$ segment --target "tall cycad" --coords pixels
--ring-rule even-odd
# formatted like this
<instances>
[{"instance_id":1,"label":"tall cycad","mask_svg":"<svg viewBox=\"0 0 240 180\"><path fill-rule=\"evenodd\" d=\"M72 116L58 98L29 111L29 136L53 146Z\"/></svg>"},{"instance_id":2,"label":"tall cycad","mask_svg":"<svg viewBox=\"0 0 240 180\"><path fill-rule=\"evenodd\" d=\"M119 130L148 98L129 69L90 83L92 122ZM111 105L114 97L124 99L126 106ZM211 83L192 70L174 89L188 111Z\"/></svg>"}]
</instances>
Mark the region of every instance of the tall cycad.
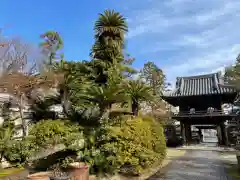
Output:
<instances>
[{"instance_id":1,"label":"tall cycad","mask_svg":"<svg viewBox=\"0 0 240 180\"><path fill-rule=\"evenodd\" d=\"M126 19L118 12L113 11L115 10L105 10L103 14L100 14L98 19L95 24L94 31L95 29L95 35L96 41L98 41L102 43L102 44L111 45L115 45L121 47L119 48L123 48L124 44L124 34L128 31L128 27L126 21Z\"/></svg>"},{"instance_id":2,"label":"tall cycad","mask_svg":"<svg viewBox=\"0 0 240 180\"><path fill-rule=\"evenodd\" d=\"M96 60L100 60L108 62L112 62L113 60L113 58L115 58L119 60L119 62L123 61L123 56L122 49L117 46L108 45L100 42L101 41L96 41L91 50L91 54L92 58Z\"/></svg>"},{"instance_id":3,"label":"tall cycad","mask_svg":"<svg viewBox=\"0 0 240 180\"><path fill-rule=\"evenodd\" d=\"M92 49L92 50L91 54L93 58L101 59L106 61L107 60L111 61L111 57L115 57L119 55L120 53L122 56L122 51L124 47L124 36L127 31L128 31L128 27L126 21L126 20L120 13L116 12L113 10L105 10L104 13L100 14L98 19L95 23L94 32L95 30L95 43Z\"/></svg>"},{"instance_id":4,"label":"tall cycad","mask_svg":"<svg viewBox=\"0 0 240 180\"><path fill-rule=\"evenodd\" d=\"M81 92L83 93L77 93L79 94L78 99L83 102L80 104L93 105L98 106L100 111L100 119L108 119L109 114L111 110L112 105L115 103L124 102L126 98L124 97L126 97L122 88L121 87L122 79L119 75L119 71L117 67L118 66L113 66L106 72L109 78L108 79L108 83L105 85L98 85L94 83L83 91Z\"/></svg>"},{"instance_id":5,"label":"tall cycad","mask_svg":"<svg viewBox=\"0 0 240 180\"><path fill-rule=\"evenodd\" d=\"M111 109L112 104L120 102L123 102L125 97L123 93L123 91L120 87L120 84L113 84L109 82L107 85L108 86L101 86L94 84L91 86L90 86L80 93L79 92L78 98L82 103L80 104L83 104L90 105L90 104L99 106L100 112L103 115Z\"/></svg>"},{"instance_id":6,"label":"tall cycad","mask_svg":"<svg viewBox=\"0 0 240 180\"><path fill-rule=\"evenodd\" d=\"M141 101L149 101L153 99L152 87L146 85L144 82L137 80L130 80L129 82L125 83L124 89L129 98L131 102L132 113L136 116L137 116L139 111Z\"/></svg>"},{"instance_id":7,"label":"tall cycad","mask_svg":"<svg viewBox=\"0 0 240 180\"><path fill-rule=\"evenodd\" d=\"M95 74L92 73L92 69L89 63L85 61L81 62L67 62L62 60L61 62L55 63L54 70L56 77L59 78L58 88L60 89L60 94L63 107L63 109L67 115L70 111L68 110L73 110L72 107L77 107L79 102L80 104L81 98L79 101L78 95L84 93L85 89L89 87L92 83L92 79L94 79Z\"/></svg>"},{"instance_id":8,"label":"tall cycad","mask_svg":"<svg viewBox=\"0 0 240 180\"><path fill-rule=\"evenodd\" d=\"M128 29L127 25L126 20L120 13L116 12L113 10L107 10L103 12L105 13L100 14L98 19L95 23L94 32L95 30L95 43L92 48L91 53L94 63L94 67L93 69L97 75L95 82L102 85L107 83L108 79L108 75L105 72L111 67L113 63L119 63L123 62L124 58L123 54L124 42L124 36Z\"/></svg>"}]
</instances>

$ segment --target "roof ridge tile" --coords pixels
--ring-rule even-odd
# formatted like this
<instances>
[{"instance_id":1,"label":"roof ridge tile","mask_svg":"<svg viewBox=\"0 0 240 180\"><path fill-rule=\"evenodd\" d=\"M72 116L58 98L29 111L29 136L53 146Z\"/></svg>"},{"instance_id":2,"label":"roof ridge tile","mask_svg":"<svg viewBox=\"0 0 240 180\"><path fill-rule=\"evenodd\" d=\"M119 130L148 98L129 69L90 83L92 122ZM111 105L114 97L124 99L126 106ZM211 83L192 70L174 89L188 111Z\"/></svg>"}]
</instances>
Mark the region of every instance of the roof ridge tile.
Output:
<instances>
[{"instance_id":1,"label":"roof ridge tile","mask_svg":"<svg viewBox=\"0 0 240 180\"><path fill-rule=\"evenodd\" d=\"M230 87L224 86L224 84L220 84L220 80L221 76L219 73L213 73L209 74L195 76L183 77L177 77L177 81L176 85L177 85L173 91L168 93L169 94L165 96L177 97L182 96L199 96L203 95L220 94L231 93L235 93L234 89Z\"/></svg>"}]
</instances>

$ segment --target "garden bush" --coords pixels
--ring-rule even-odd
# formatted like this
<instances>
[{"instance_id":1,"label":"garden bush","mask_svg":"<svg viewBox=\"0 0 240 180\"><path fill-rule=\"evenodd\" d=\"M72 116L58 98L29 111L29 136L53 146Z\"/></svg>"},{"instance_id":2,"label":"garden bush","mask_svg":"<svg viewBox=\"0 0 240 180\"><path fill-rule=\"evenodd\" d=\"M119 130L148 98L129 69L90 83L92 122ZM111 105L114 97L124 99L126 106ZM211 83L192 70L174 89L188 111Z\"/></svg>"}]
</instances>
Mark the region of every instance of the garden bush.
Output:
<instances>
[{"instance_id":1,"label":"garden bush","mask_svg":"<svg viewBox=\"0 0 240 180\"><path fill-rule=\"evenodd\" d=\"M76 144L75 141L84 139L83 138L83 136L82 132L81 127L76 124L75 124L70 121L66 120L60 120L43 120L35 124L30 128L29 135L34 141L36 145L42 147L49 146L53 146L59 144L65 144L68 146L73 145L71 144ZM83 145L84 144L80 145L83 146Z\"/></svg>"},{"instance_id":2,"label":"garden bush","mask_svg":"<svg viewBox=\"0 0 240 180\"><path fill-rule=\"evenodd\" d=\"M13 164L23 164L27 161L33 159L37 159L39 152L41 157L43 148L45 150L49 149L50 151L52 147L60 144L64 145L68 150L78 151L84 147L84 139L81 127L69 121L65 120L43 120L31 126L29 132L29 136L20 141L16 140L12 141L11 145L8 148L8 150L4 157L7 161Z\"/></svg>"},{"instance_id":3,"label":"garden bush","mask_svg":"<svg viewBox=\"0 0 240 180\"><path fill-rule=\"evenodd\" d=\"M105 166L111 167L109 169L113 172L114 169L122 173L130 175L139 175L143 170L159 163L160 164L164 158L166 153L166 146L165 137L163 131L163 127L151 117L143 117L145 116L127 120L125 124L121 126L114 126L108 128L108 133L106 136L107 142L101 145L101 153L105 153L106 161Z\"/></svg>"},{"instance_id":4,"label":"garden bush","mask_svg":"<svg viewBox=\"0 0 240 180\"><path fill-rule=\"evenodd\" d=\"M30 139L24 138L26 139L20 140L13 140L11 144L8 148L8 151L5 153L4 158L9 162L14 165L20 165L26 162L28 158L32 156L32 154L38 150L38 146Z\"/></svg>"}]
</instances>

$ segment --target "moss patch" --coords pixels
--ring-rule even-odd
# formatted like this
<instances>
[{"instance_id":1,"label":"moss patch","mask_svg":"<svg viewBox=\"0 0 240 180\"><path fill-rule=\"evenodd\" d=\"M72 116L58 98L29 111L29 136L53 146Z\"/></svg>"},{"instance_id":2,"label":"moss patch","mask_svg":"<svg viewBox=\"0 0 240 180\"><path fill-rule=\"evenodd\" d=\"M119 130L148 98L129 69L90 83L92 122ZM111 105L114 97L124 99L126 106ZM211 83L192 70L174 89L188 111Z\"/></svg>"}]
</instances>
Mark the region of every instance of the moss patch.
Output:
<instances>
[{"instance_id":1,"label":"moss patch","mask_svg":"<svg viewBox=\"0 0 240 180\"><path fill-rule=\"evenodd\" d=\"M6 176L14 174L20 172L24 170L24 168L9 168L7 169L0 169L0 177L6 177Z\"/></svg>"}]
</instances>

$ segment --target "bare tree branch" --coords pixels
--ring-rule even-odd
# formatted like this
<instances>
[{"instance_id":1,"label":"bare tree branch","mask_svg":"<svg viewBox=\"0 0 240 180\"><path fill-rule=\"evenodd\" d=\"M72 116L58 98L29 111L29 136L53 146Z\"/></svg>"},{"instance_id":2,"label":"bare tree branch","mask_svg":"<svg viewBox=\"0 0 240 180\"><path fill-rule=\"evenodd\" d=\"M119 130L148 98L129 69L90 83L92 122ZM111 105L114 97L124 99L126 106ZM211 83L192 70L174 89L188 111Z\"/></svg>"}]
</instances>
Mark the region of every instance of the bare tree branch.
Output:
<instances>
[{"instance_id":1,"label":"bare tree branch","mask_svg":"<svg viewBox=\"0 0 240 180\"><path fill-rule=\"evenodd\" d=\"M18 105L20 113L20 116L22 120L22 125L23 135L26 136L27 134L27 126L23 114L24 105L27 103L31 103L32 98L31 94L33 90L45 87L49 88L52 84L52 80L44 78L40 76L32 75L39 71L37 68L39 64L41 64L42 59L39 53L42 52L36 48L25 43L18 38L6 38L0 33L0 43L4 46L0 46L0 91L7 93L14 96L18 101Z\"/></svg>"}]
</instances>

